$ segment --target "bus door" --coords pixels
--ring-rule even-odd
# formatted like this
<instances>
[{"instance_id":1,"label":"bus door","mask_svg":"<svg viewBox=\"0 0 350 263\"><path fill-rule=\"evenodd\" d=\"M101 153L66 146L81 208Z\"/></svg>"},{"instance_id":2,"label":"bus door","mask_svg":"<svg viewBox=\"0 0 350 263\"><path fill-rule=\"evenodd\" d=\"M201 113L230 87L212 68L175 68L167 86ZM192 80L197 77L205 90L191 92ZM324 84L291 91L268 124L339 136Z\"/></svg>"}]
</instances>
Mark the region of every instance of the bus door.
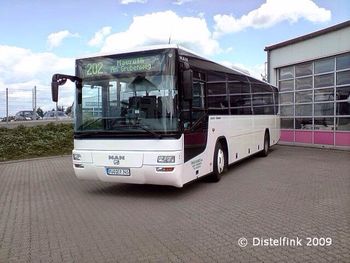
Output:
<instances>
[{"instance_id":1,"label":"bus door","mask_svg":"<svg viewBox=\"0 0 350 263\"><path fill-rule=\"evenodd\" d=\"M193 158L204 151L206 146L207 137L208 121L205 102L206 102L205 95L206 89L205 74L193 71L193 77L192 100L185 103L184 108L184 142L185 150L184 154L185 162Z\"/></svg>"}]
</instances>

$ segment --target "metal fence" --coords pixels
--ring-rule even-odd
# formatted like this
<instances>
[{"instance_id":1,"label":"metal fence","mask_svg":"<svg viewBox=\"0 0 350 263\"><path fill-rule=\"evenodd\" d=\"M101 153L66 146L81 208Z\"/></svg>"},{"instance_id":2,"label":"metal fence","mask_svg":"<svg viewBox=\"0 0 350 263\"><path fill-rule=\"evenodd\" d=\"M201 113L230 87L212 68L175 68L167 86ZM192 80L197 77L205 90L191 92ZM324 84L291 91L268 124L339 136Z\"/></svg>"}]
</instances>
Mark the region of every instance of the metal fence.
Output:
<instances>
[{"instance_id":1,"label":"metal fence","mask_svg":"<svg viewBox=\"0 0 350 263\"><path fill-rule=\"evenodd\" d=\"M27 113L31 112L31 117L28 117L24 119L30 120L29 119L35 120L38 119L35 113L37 113L42 118L45 112L53 110L57 112L57 110L61 110L65 111L72 103L69 99L63 100L61 106L51 101L51 91L49 87L41 86L34 86L30 87L26 86L27 87L16 87L16 89L6 88L0 90L0 127L3 127L5 122L7 127L11 127L18 126L18 124L11 124L16 120L22 120L17 113L22 112L26 112L25 118L29 114ZM32 126L28 123L24 121L23 125L28 126ZM32 125L37 125L35 121ZM58 121L58 118L55 119Z\"/></svg>"}]
</instances>

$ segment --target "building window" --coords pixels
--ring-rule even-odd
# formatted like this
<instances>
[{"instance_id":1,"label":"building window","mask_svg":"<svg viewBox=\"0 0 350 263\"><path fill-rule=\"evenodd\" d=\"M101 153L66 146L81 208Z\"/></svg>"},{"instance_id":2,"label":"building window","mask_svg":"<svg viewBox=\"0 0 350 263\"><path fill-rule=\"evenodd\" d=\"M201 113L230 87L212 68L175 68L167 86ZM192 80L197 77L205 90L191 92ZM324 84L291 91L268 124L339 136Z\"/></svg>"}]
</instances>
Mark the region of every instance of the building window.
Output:
<instances>
[{"instance_id":1,"label":"building window","mask_svg":"<svg viewBox=\"0 0 350 263\"><path fill-rule=\"evenodd\" d=\"M312 129L312 118L296 118L295 121L295 129L301 129L308 130Z\"/></svg>"},{"instance_id":2,"label":"building window","mask_svg":"<svg viewBox=\"0 0 350 263\"><path fill-rule=\"evenodd\" d=\"M280 80L289 79L294 77L294 67L290 66L292 67L289 67L281 68L279 72L279 78Z\"/></svg>"},{"instance_id":3,"label":"building window","mask_svg":"<svg viewBox=\"0 0 350 263\"><path fill-rule=\"evenodd\" d=\"M305 141L305 132L311 132L313 136L319 136L320 133L327 132L334 132L334 138L337 138L338 133L346 132L350 132L350 53L347 53L339 55L280 68L278 71L278 80L280 107L281 123L281 129L294 130L294 139L297 143L299 138ZM312 137L316 139L310 139L309 142L317 141L316 137ZM336 139L332 142L337 143Z\"/></svg>"},{"instance_id":4,"label":"building window","mask_svg":"<svg viewBox=\"0 0 350 263\"><path fill-rule=\"evenodd\" d=\"M346 71L338 72L337 74L337 85L345 85L350 84L350 70Z\"/></svg>"},{"instance_id":5,"label":"building window","mask_svg":"<svg viewBox=\"0 0 350 263\"><path fill-rule=\"evenodd\" d=\"M350 115L350 102L348 101L344 102L337 102L336 105L336 115Z\"/></svg>"},{"instance_id":6,"label":"building window","mask_svg":"<svg viewBox=\"0 0 350 263\"><path fill-rule=\"evenodd\" d=\"M312 77L304 77L302 78L297 78L296 81L296 90L308 89L312 89Z\"/></svg>"},{"instance_id":7,"label":"building window","mask_svg":"<svg viewBox=\"0 0 350 263\"><path fill-rule=\"evenodd\" d=\"M315 102L326 101L334 101L334 88L329 88L325 89L315 89L314 92L314 100Z\"/></svg>"},{"instance_id":8,"label":"building window","mask_svg":"<svg viewBox=\"0 0 350 263\"><path fill-rule=\"evenodd\" d=\"M309 91L305 91L295 92L295 103L312 103L312 90L307 90Z\"/></svg>"},{"instance_id":9,"label":"building window","mask_svg":"<svg viewBox=\"0 0 350 263\"><path fill-rule=\"evenodd\" d=\"M313 66L311 62L307 63L300 64L295 66L295 73L296 77L306 76L314 74L313 73Z\"/></svg>"},{"instance_id":10,"label":"building window","mask_svg":"<svg viewBox=\"0 0 350 263\"><path fill-rule=\"evenodd\" d=\"M334 58L326 58L328 59L324 59L315 61L315 74L323 73L327 72L331 72L334 71Z\"/></svg>"},{"instance_id":11,"label":"building window","mask_svg":"<svg viewBox=\"0 0 350 263\"><path fill-rule=\"evenodd\" d=\"M337 70L341 70L350 68L350 53L348 53L343 55L337 56L336 61L336 66L337 64L336 68Z\"/></svg>"},{"instance_id":12,"label":"building window","mask_svg":"<svg viewBox=\"0 0 350 263\"><path fill-rule=\"evenodd\" d=\"M315 76L314 80L315 82L314 86L316 87L314 88L329 87L334 85L334 73L330 73L332 74L326 74Z\"/></svg>"},{"instance_id":13,"label":"building window","mask_svg":"<svg viewBox=\"0 0 350 263\"><path fill-rule=\"evenodd\" d=\"M294 106L282 106L281 104L280 109L280 115L283 116L294 116Z\"/></svg>"},{"instance_id":14,"label":"building window","mask_svg":"<svg viewBox=\"0 0 350 263\"><path fill-rule=\"evenodd\" d=\"M294 129L294 119L292 118L281 118L281 128L284 129Z\"/></svg>"},{"instance_id":15,"label":"building window","mask_svg":"<svg viewBox=\"0 0 350 263\"><path fill-rule=\"evenodd\" d=\"M334 103L316 103L314 106L314 115L317 116L325 116L334 115Z\"/></svg>"},{"instance_id":16,"label":"building window","mask_svg":"<svg viewBox=\"0 0 350 263\"><path fill-rule=\"evenodd\" d=\"M312 116L312 104L302 104L300 105L296 105L295 108L295 115L298 116Z\"/></svg>"},{"instance_id":17,"label":"building window","mask_svg":"<svg viewBox=\"0 0 350 263\"><path fill-rule=\"evenodd\" d=\"M280 102L281 106L283 104L294 104L294 94L293 92L289 92L287 93L281 93L280 96Z\"/></svg>"},{"instance_id":18,"label":"building window","mask_svg":"<svg viewBox=\"0 0 350 263\"><path fill-rule=\"evenodd\" d=\"M279 85L280 91L293 91L294 89L294 80L287 80L285 81L280 81Z\"/></svg>"},{"instance_id":19,"label":"building window","mask_svg":"<svg viewBox=\"0 0 350 263\"><path fill-rule=\"evenodd\" d=\"M350 131L350 117L340 117L336 118L336 130L345 131Z\"/></svg>"},{"instance_id":20,"label":"building window","mask_svg":"<svg viewBox=\"0 0 350 263\"><path fill-rule=\"evenodd\" d=\"M336 90L336 99L339 100L350 100L350 86L345 86L343 87L337 87Z\"/></svg>"},{"instance_id":21,"label":"building window","mask_svg":"<svg viewBox=\"0 0 350 263\"><path fill-rule=\"evenodd\" d=\"M324 118L315 118L314 121L314 129L317 130L334 130L334 118L328 118L322 117Z\"/></svg>"}]
</instances>

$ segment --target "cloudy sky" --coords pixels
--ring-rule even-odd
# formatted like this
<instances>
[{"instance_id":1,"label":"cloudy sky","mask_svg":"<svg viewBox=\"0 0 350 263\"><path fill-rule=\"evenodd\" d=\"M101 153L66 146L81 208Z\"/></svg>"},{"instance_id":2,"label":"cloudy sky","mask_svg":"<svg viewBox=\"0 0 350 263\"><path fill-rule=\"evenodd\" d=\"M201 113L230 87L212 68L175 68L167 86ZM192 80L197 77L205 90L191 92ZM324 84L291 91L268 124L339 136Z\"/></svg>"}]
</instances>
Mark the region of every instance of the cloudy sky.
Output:
<instances>
[{"instance_id":1,"label":"cloudy sky","mask_svg":"<svg viewBox=\"0 0 350 263\"><path fill-rule=\"evenodd\" d=\"M14 114L18 111L32 108L32 88L37 87L37 104L45 110L51 109L54 105L51 101L50 88L51 76L55 73L74 74L74 59L83 55L92 54L102 51L116 51L146 45L167 43L170 35L172 43L180 44L204 56L227 65L239 66L250 71L251 75L259 77L264 71L265 54L264 47L330 26L350 19L350 0L251 0L247 1L235 0L102 0L95 1L73 0L49 1L45 0L0 0L0 117L5 115L5 89L9 88L10 114ZM59 105L69 106L73 100L73 87L69 86L61 89Z\"/></svg>"}]
</instances>

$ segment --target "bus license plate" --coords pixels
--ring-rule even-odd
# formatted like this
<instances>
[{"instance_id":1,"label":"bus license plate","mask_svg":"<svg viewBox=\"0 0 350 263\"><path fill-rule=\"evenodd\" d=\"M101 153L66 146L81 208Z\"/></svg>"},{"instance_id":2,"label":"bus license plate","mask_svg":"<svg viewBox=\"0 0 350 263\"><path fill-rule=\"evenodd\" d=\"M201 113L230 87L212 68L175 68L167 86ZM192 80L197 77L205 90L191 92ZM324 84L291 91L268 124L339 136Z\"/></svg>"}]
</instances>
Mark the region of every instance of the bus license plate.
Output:
<instances>
[{"instance_id":1,"label":"bus license plate","mask_svg":"<svg viewBox=\"0 0 350 263\"><path fill-rule=\"evenodd\" d=\"M130 169L128 168L106 168L107 175L116 176L130 176Z\"/></svg>"}]
</instances>

